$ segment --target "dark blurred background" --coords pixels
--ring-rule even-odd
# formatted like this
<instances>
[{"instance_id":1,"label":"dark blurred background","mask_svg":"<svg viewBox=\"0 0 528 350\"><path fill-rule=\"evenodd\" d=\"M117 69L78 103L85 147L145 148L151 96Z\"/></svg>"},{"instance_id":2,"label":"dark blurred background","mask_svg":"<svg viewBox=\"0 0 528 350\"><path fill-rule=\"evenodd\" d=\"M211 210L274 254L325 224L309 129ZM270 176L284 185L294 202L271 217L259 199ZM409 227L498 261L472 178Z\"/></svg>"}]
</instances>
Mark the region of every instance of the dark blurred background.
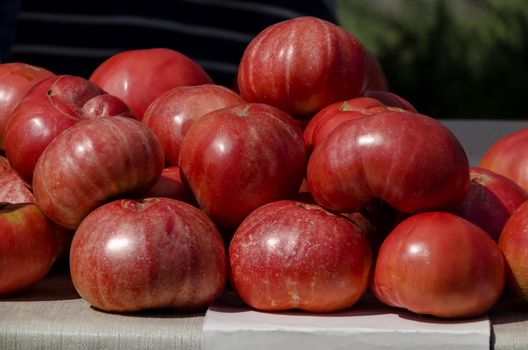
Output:
<instances>
[{"instance_id":1,"label":"dark blurred background","mask_svg":"<svg viewBox=\"0 0 528 350\"><path fill-rule=\"evenodd\" d=\"M435 117L452 118L481 118L528 119L528 0L373 0L369 1L355 0L336 0L337 12L340 23L356 35L370 51L377 56L386 74L390 89L408 100L421 112Z\"/></svg>"},{"instance_id":2,"label":"dark blurred background","mask_svg":"<svg viewBox=\"0 0 528 350\"><path fill-rule=\"evenodd\" d=\"M487 118L520 119L528 118L526 104L528 97L528 0L291 0L177 0L169 1L137 0L133 1L95 0L80 2L61 0L46 2L38 0L0 0L0 42L13 41L10 59L43 66L59 74L75 74L87 77L105 59L122 50L152 47L168 47L178 50L196 60L222 85L230 85L234 79L238 62L243 50L252 37L267 25L299 15L313 15L337 22L356 35L368 50L378 57L387 77L390 89L408 100L421 112L437 118ZM12 22L18 12L18 23ZM8 52L0 46L0 54Z\"/></svg>"}]
</instances>

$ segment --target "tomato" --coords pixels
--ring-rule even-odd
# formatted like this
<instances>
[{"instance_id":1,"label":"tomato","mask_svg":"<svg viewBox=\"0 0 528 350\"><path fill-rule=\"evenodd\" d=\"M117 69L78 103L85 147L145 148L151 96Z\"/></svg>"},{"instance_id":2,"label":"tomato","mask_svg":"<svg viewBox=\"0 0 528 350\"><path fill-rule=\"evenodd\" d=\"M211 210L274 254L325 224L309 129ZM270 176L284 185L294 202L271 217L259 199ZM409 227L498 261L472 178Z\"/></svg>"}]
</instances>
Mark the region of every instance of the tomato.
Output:
<instances>
[{"instance_id":1,"label":"tomato","mask_svg":"<svg viewBox=\"0 0 528 350\"><path fill-rule=\"evenodd\" d=\"M0 148L3 149L3 137L5 127L13 111L25 94L37 83L46 78L53 76L53 73L43 68L38 67L22 63L14 62L8 63L0 64Z\"/></svg>"},{"instance_id":2,"label":"tomato","mask_svg":"<svg viewBox=\"0 0 528 350\"><path fill-rule=\"evenodd\" d=\"M109 93L122 99L140 119L151 102L163 93L176 86L189 85L196 85L213 82L208 75L196 62L179 52L163 48L155 48L143 50L130 50L119 53L106 60L92 73L90 80Z\"/></svg>"},{"instance_id":3,"label":"tomato","mask_svg":"<svg viewBox=\"0 0 528 350\"><path fill-rule=\"evenodd\" d=\"M196 86L182 86L173 88L167 91L155 99L144 113L142 120L154 133L162 145L164 151L166 164L174 165L178 165L181 144L186 133L193 123L208 113L214 110L233 105L240 104L245 102L237 93L225 87L212 84L204 84Z\"/></svg>"},{"instance_id":4,"label":"tomato","mask_svg":"<svg viewBox=\"0 0 528 350\"><path fill-rule=\"evenodd\" d=\"M448 318L472 317L483 314L493 306L502 294L505 282L505 263L501 252L497 244L485 231L468 221L453 214L442 212L429 212L412 216L400 223L387 237L380 247L374 270L371 288L378 299L387 305L404 308L416 313Z\"/></svg>"},{"instance_id":5,"label":"tomato","mask_svg":"<svg viewBox=\"0 0 528 350\"><path fill-rule=\"evenodd\" d=\"M219 227L226 229L235 229L250 212L267 203L278 200L288 198L298 192L305 170L306 155L302 139L302 132L291 116L276 108L268 105L247 103L223 108L211 112L195 121L185 136L180 151L180 166L184 181L189 185L201 209L205 211Z\"/></svg>"},{"instance_id":6,"label":"tomato","mask_svg":"<svg viewBox=\"0 0 528 350\"><path fill-rule=\"evenodd\" d=\"M16 293L32 286L44 278L49 271L57 256L58 245L55 227L35 203L21 203L17 204L7 203L0 203L0 296Z\"/></svg>"},{"instance_id":7,"label":"tomato","mask_svg":"<svg viewBox=\"0 0 528 350\"><path fill-rule=\"evenodd\" d=\"M528 301L528 223L528 203L524 202L511 216L506 223L499 237L499 245L505 257L507 265L507 276L508 286L523 299Z\"/></svg>"},{"instance_id":8,"label":"tomato","mask_svg":"<svg viewBox=\"0 0 528 350\"><path fill-rule=\"evenodd\" d=\"M327 209L342 212L360 211L376 198L380 198L399 211L406 213L413 213L434 210L443 210L459 203L464 197L469 185L469 163L463 147L448 129L438 121L427 116L400 110L379 113L363 118L343 122L317 147L313 151L308 161L307 176L308 187L316 202Z\"/></svg>"},{"instance_id":9,"label":"tomato","mask_svg":"<svg viewBox=\"0 0 528 350\"><path fill-rule=\"evenodd\" d=\"M257 209L250 214L237 229L229 247L230 274L233 287L245 303L259 310L274 311L293 309L299 309L314 312L329 312L345 309L355 304L367 290L372 262L372 250L362 229L343 217L326 211L318 206L294 201L284 200L270 203Z\"/></svg>"},{"instance_id":10,"label":"tomato","mask_svg":"<svg viewBox=\"0 0 528 350\"><path fill-rule=\"evenodd\" d=\"M493 171L509 178L518 184L526 191L528 191L528 171L526 171L528 164L528 127L509 134L496 141L486 152L480 161L479 166Z\"/></svg>"},{"instance_id":11,"label":"tomato","mask_svg":"<svg viewBox=\"0 0 528 350\"><path fill-rule=\"evenodd\" d=\"M270 104L294 116L311 116L324 107L332 103L361 95L365 87L367 78L367 56L361 43L351 33L332 23L313 17L299 17L274 24L261 32L253 39L244 52L238 71L238 85L241 95L246 101Z\"/></svg>"},{"instance_id":12,"label":"tomato","mask_svg":"<svg viewBox=\"0 0 528 350\"><path fill-rule=\"evenodd\" d=\"M478 167L472 167L470 170L470 186L465 198L452 212L474 223L486 231L496 242L505 224L515 210L528 199L528 194L518 185L513 180L489 170Z\"/></svg>"},{"instance_id":13,"label":"tomato","mask_svg":"<svg viewBox=\"0 0 528 350\"><path fill-rule=\"evenodd\" d=\"M336 102L329 105L320 110L308 123L304 131L304 137L305 145L309 151L313 148L329 135L335 128L343 122L349 120L357 119L383 111L387 111L387 107L382 103L374 98L364 97L359 97L343 101Z\"/></svg>"}]
</instances>

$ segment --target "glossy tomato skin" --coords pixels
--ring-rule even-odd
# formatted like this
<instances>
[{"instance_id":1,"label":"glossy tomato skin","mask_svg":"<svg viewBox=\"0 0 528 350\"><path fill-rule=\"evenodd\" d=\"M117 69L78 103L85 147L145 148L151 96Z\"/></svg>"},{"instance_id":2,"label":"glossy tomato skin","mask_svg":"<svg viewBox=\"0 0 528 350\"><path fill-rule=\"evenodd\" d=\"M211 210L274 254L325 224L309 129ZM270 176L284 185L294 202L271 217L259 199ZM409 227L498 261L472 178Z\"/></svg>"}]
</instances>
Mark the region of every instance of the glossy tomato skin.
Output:
<instances>
[{"instance_id":1,"label":"glossy tomato skin","mask_svg":"<svg viewBox=\"0 0 528 350\"><path fill-rule=\"evenodd\" d=\"M469 163L463 147L453 134L439 122L429 117L408 112L399 111L378 113L366 118L344 122L325 139L312 153L308 163L307 178L309 189L317 203L330 210L341 212L351 212L360 210L366 206L375 198L380 198L399 211L409 213L449 208L459 203L464 197L469 185Z\"/></svg>"},{"instance_id":2,"label":"glossy tomato skin","mask_svg":"<svg viewBox=\"0 0 528 350\"><path fill-rule=\"evenodd\" d=\"M305 172L305 152L301 130L290 116L274 107L262 104L244 104L213 111L196 121L185 136L180 153L180 166L184 179L189 185L199 205L221 228L235 229L251 211L269 202L286 198L298 192Z\"/></svg>"},{"instance_id":3,"label":"glossy tomato skin","mask_svg":"<svg viewBox=\"0 0 528 350\"><path fill-rule=\"evenodd\" d=\"M528 171L525 170L528 166L528 136L528 127L511 133L496 141L485 153L480 161L479 166L493 171L509 178L521 186L526 191L528 191Z\"/></svg>"},{"instance_id":4,"label":"glossy tomato skin","mask_svg":"<svg viewBox=\"0 0 528 350\"><path fill-rule=\"evenodd\" d=\"M46 217L35 203L25 203L15 204L1 203L0 208L0 296L16 293L26 289L41 281L49 271L57 256L58 245L55 227Z\"/></svg>"},{"instance_id":5,"label":"glossy tomato skin","mask_svg":"<svg viewBox=\"0 0 528 350\"><path fill-rule=\"evenodd\" d=\"M177 166L179 162L179 156L181 144L186 133L193 123L204 115L211 111L233 105L246 103L238 94L233 91L221 86L212 84L203 84L203 85L175 87L164 93L153 101L149 106L141 120L155 133L164 150L166 164Z\"/></svg>"},{"instance_id":6,"label":"glossy tomato skin","mask_svg":"<svg viewBox=\"0 0 528 350\"><path fill-rule=\"evenodd\" d=\"M454 209L454 213L474 223L486 231L496 242L505 224L515 210L528 199L528 194L518 185L510 179L494 172L480 167L472 167L470 170L470 187L463 201Z\"/></svg>"},{"instance_id":7,"label":"glossy tomato skin","mask_svg":"<svg viewBox=\"0 0 528 350\"><path fill-rule=\"evenodd\" d=\"M375 265L371 288L378 299L387 305L404 308L418 314L424 314L447 318L462 318L473 317L484 314L495 304L501 295L505 284L505 263L500 249L490 236L477 226L464 219L452 214L443 212L428 212L412 216L400 223L388 236L381 245Z\"/></svg>"},{"instance_id":8,"label":"glossy tomato skin","mask_svg":"<svg viewBox=\"0 0 528 350\"><path fill-rule=\"evenodd\" d=\"M353 35L342 28L324 20L312 17L299 17L274 24L261 32L250 42L242 57L238 73L238 85L241 95L246 101L270 104L294 116L311 116L326 105L361 95L366 84L367 64L367 57L363 46Z\"/></svg>"},{"instance_id":9,"label":"glossy tomato skin","mask_svg":"<svg viewBox=\"0 0 528 350\"><path fill-rule=\"evenodd\" d=\"M372 261L372 254L370 246L363 232L355 225L343 217L327 212L319 206L286 200L269 203L253 211L237 229L229 246L230 279L234 288L244 302L256 309L267 311L278 311L292 309L299 309L312 312L330 312L349 308L357 302L367 289Z\"/></svg>"},{"instance_id":10,"label":"glossy tomato skin","mask_svg":"<svg viewBox=\"0 0 528 350\"><path fill-rule=\"evenodd\" d=\"M358 97L343 101L335 102L325 107L315 114L309 121L304 131L304 135L305 147L310 151L320 143L339 125L344 121L357 119L381 112L390 110L384 104L374 98L364 97Z\"/></svg>"},{"instance_id":11,"label":"glossy tomato skin","mask_svg":"<svg viewBox=\"0 0 528 350\"><path fill-rule=\"evenodd\" d=\"M526 201L513 213L506 223L500 235L498 244L504 255L507 267L507 281L509 288L524 300L528 302L528 229L528 204Z\"/></svg>"},{"instance_id":12,"label":"glossy tomato skin","mask_svg":"<svg viewBox=\"0 0 528 350\"><path fill-rule=\"evenodd\" d=\"M324 120L317 118L318 115L311 119L307 127L308 132L305 135L305 145L309 151L311 151L326 139L331 132L344 122L347 121L360 119L372 115L367 113L354 111L348 111L344 112L339 112ZM310 132L312 133L310 137Z\"/></svg>"},{"instance_id":13,"label":"glossy tomato skin","mask_svg":"<svg viewBox=\"0 0 528 350\"><path fill-rule=\"evenodd\" d=\"M43 80L54 75L53 73L43 68L19 62L13 62L9 63L4 63L0 64L0 147L3 151L4 145L4 139L3 141L5 127L12 113L20 101L25 95L34 85Z\"/></svg>"},{"instance_id":14,"label":"glossy tomato skin","mask_svg":"<svg viewBox=\"0 0 528 350\"><path fill-rule=\"evenodd\" d=\"M12 167L24 181L27 185L31 186L32 178L35 165L39 157L51 141L58 135L81 120L100 117L126 116L131 118L135 118L126 104L117 97L109 95L96 85L81 77L62 75L45 79L36 85L22 100L14 111L5 131L5 145L6 155Z\"/></svg>"},{"instance_id":15,"label":"glossy tomato skin","mask_svg":"<svg viewBox=\"0 0 528 350\"><path fill-rule=\"evenodd\" d=\"M194 61L185 55L177 51L165 48L151 48L153 49L131 50L123 51L109 58L98 66L91 76L89 80L95 83L109 93L122 99L140 119L152 101L163 93L176 86L189 85L209 84L213 82L208 74Z\"/></svg>"},{"instance_id":16,"label":"glossy tomato skin","mask_svg":"<svg viewBox=\"0 0 528 350\"><path fill-rule=\"evenodd\" d=\"M81 296L89 303L99 309L112 312L130 312L148 309L169 308L185 311L192 311L204 309L221 294L224 289L226 280L226 256L223 241L217 229L208 217L200 210L186 203L168 198L147 198L139 200L117 200L101 206L87 216L77 230L72 243L70 258L70 267L73 284Z\"/></svg>"},{"instance_id":17,"label":"glossy tomato skin","mask_svg":"<svg viewBox=\"0 0 528 350\"><path fill-rule=\"evenodd\" d=\"M75 229L86 215L97 207L114 198L125 195L142 194L155 184L163 170L163 155L160 143L151 131L139 121L123 117L89 119L75 125L60 134L44 151L38 160L33 179L33 189L36 201L48 217L58 224L67 228Z\"/></svg>"}]
</instances>

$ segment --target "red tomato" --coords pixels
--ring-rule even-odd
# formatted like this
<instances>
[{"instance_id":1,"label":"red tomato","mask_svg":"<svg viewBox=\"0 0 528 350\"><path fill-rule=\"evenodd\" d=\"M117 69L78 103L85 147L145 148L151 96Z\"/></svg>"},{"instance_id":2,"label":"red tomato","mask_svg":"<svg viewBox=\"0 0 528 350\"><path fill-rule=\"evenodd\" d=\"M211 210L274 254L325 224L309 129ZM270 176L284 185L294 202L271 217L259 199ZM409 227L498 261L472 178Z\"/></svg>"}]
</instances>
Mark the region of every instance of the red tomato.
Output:
<instances>
[{"instance_id":1,"label":"red tomato","mask_svg":"<svg viewBox=\"0 0 528 350\"><path fill-rule=\"evenodd\" d=\"M35 164L42 153L53 139L65 130L83 120L101 117L125 116L135 118L130 112L129 107L118 98L107 94L95 84L81 77L65 75L51 77L43 80L34 86L24 97L13 112L4 132L5 152L11 166L27 185L31 185Z\"/></svg>"},{"instance_id":2,"label":"red tomato","mask_svg":"<svg viewBox=\"0 0 528 350\"><path fill-rule=\"evenodd\" d=\"M470 187L463 201L455 207L453 213L458 215L472 222L480 227L490 234L493 239L497 241L505 224L515 210L528 199L528 194L518 185L513 180L489 170L478 167L472 167L470 170Z\"/></svg>"},{"instance_id":3,"label":"red tomato","mask_svg":"<svg viewBox=\"0 0 528 350\"><path fill-rule=\"evenodd\" d=\"M356 303L366 291L372 263L372 252L367 238L360 228L344 217L330 213L318 206L286 200L267 204L257 209L249 215L237 229L229 247L230 275L233 286L244 302L257 309L271 311L298 309L314 312L330 312L345 309Z\"/></svg>"},{"instance_id":4,"label":"red tomato","mask_svg":"<svg viewBox=\"0 0 528 350\"><path fill-rule=\"evenodd\" d=\"M46 78L50 77L54 74L45 69L38 67L22 63L15 62L0 64L0 149L3 149L3 136L5 127L14 109L25 94L37 83Z\"/></svg>"},{"instance_id":5,"label":"red tomato","mask_svg":"<svg viewBox=\"0 0 528 350\"><path fill-rule=\"evenodd\" d=\"M380 113L364 118L342 122L329 136L326 140L313 150L308 162L307 175L308 186L313 197L318 204L332 211L351 212L363 209L375 198L380 198L399 211L406 213L412 213L449 208L463 200L469 184L469 162L461 144L446 127L436 120L427 116L400 110Z\"/></svg>"},{"instance_id":6,"label":"red tomato","mask_svg":"<svg viewBox=\"0 0 528 350\"><path fill-rule=\"evenodd\" d=\"M57 256L58 242L54 226L35 203L22 203L18 204L0 203L0 296L16 293L33 285L43 279L50 269Z\"/></svg>"},{"instance_id":7,"label":"red tomato","mask_svg":"<svg viewBox=\"0 0 528 350\"><path fill-rule=\"evenodd\" d=\"M507 278L509 287L523 299L528 301L528 202L524 202L511 216L506 223L499 238L499 245L504 255L507 265Z\"/></svg>"},{"instance_id":8,"label":"red tomato","mask_svg":"<svg viewBox=\"0 0 528 350\"><path fill-rule=\"evenodd\" d=\"M226 260L224 244L216 227L204 213L195 207L177 200L166 198L148 198L135 200L126 199L113 201L99 207L88 215L76 231L72 242L70 258L70 267L72 282L81 297L96 308L111 312L130 312L148 309L169 308L187 312L202 310L214 301L224 290L226 279Z\"/></svg>"},{"instance_id":9,"label":"red tomato","mask_svg":"<svg viewBox=\"0 0 528 350\"><path fill-rule=\"evenodd\" d=\"M129 50L117 54L104 61L92 74L89 80L99 85L105 91L122 99L140 119L151 102L163 93L176 86L189 85L196 85L213 82L208 75L197 63L186 56L176 51L163 48L156 48L144 50Z\"/></svg>"},{"instance_id":10,"label":"red tomato","mask_svg":"<svg viewBox=\"0 0 528 350\"><path fill-rule=\"evenodd\" d=\"M528 171L525 170L528 166L528 128L526 128L507 135L495 142L485 153L480 162L479 166L493 171L509 178L518 184L526 191L528 191Z\"/></svg>"},{"instance_id":11,"label":"red tomato","mask_svg":"<svg viewBox=\"0 0 528 350\"><path fill-rule=\"evenodd\" d=\"M220 228L235 229L249 213L267 203L286 198L298 192L305 170L306 155L302 139L302 132L292 117L277 108L262 104L241 104L212 111L194 122L185 136L180 151L180 165L183 178L189 185L199 205L213 220Z\"/></svg>"},{"instance_id":12,"label":"red tomato","mask_svg":"<svg viewBox=\"0 0 528 350\"><path fill-rule=\"evenodd\" d=\"M439 317L452 318L472 317L483 314L491 308L502 294L505 281L505 266L502 254L498 246L488 234L477 226L455 215L442 212L430 212L415 215L401 222L387 237L380 247L374 270L371 288L379 300L388 305L407 309L418 314L427 314Z\"/></svg>"},{"instance_id":13,"label":"red tomato","mask_svg":"<svg viewBox=\"0 0 528 350\"><path fill-rule=\"evenodd\" d=\"M333 103L320 110L308 123L304 131L304 137L305 145L309 151L323 140L340 124L345 121L361 118L369 115L388 110L384 104L374 98L364 97L359 97Z\"/></svg>"},{"instance_id":14,"label":"red tomato","mask_svg":"<svg viewBox=\"0 0 528 350\"><path fill-rule=\"evenodd\" d=\"M310 116L328 104L361 95L366 84L367 58L363 46L353 35L344 29L329 22L313 17L299 17L274 24L267 28L256 36L247 47L241 60L238 75L238 84L242 97L249 102L267 103L281 109L294 116Z\"/></svg>"},{"instance_id":15,"label":"red tomato","mask_svg":"<svg viewBox=\"0 0 528 350\"><path fill-rule=\"evenodd\" d=\"M208 113L214 110L233 105L240 104L245 102L238 94L228 88L213 84L204 84L197 86L181 86L170 89L155 99L144 113L142 120L154 133L162 145L164 151L166 164L174 165L178 165L180 153L181 144L185 135L193 123Z\"/></svg>"}]
</instances>

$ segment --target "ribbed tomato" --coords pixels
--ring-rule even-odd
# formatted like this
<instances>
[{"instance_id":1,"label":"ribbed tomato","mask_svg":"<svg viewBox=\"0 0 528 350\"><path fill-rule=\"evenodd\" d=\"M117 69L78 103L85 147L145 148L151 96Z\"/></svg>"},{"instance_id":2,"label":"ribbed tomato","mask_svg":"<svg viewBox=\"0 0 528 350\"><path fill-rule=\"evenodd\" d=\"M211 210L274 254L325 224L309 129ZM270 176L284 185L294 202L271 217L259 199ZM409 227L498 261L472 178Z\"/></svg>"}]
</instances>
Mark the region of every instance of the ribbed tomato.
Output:
<instances>
[{"instance_id":1,"label":"ribbed tomato","mask_svg":"<svg viewBox=\"0 0 528 350\"><path fill-rule=\"evenodd\" d=\"M294 119L284 112L274 107L263 104L242 104L220 109L209 113L195 122L184 137L180 152L180 166L184 179L189 185L199 205L221 228L235 229L249 213L266 203L287 198L298 191L305 173L305 151L301 131Z\"/></svg>"},{"instance_id":2,"label":"ribbed tomato","mask_svg":"<svg viewBox=\"0 0 528 350\"><path fill-rule=\"evenodd\" d=\"M134 119L121 117L98 118L82 121L63 132L47 147L38 160L33 179L33 190L37 203L51 220L64 227L75 229L87 214L104 203L119 196L146 191L156 183L163 169L163 155L161 146L153 133L142 123Z\"/></svg>"},{"instance_id":3,"label":"ribbed tomato","mask_svg":"<svg viewBox=\"0 0 528 350\"><path fill-rule=\"evenodd\" d=\"M101 206L87 216L76 231L72 245L70 257L71 276L75 288L84 299L96 308L113 312L127 312L158 308L170 308L187 311L200 310L206 307L224 291L226 279L226 260L224 244L216 227L202 211L186 203L168 198L147 198L138 200L117 200Z\"/></svg>"},{"instance_id":4,"label":"ribbed tomato","mask_svg":"<svg viewBox=\"0 0 528 350\"><path fill-rule=\"evenodd\" d=\"M294 116L310 116L331 103L359 96L364 90L367 80L367 56L362 44L350 33L343 28L324 20L312 17L298 17L269 26L252 40L244 52L239 68L238 77L238 84L242 97L249 102L257 102L270 104L283 110Z\"/></svg>"},{"instance_id":5,"label":"ribbed tomato","mask_svg":"<svg viewBox=\"0 0 528 350\"><path fill-rule=\"evenodd\" d=\"M260 310L271 311L298 309L314 312L330 312L349 308L359 300L367 289L372 263L372 250L364 232L360 228L344 217L330 213L319 206L287 200L267 204L252 212L237 229L229 246L230 277L234 288L243 301L252 307Z\"/></svg>"},{"instance_id":6,"label":"ribbed tomato","mask_svg":"<svg viewBox=\"0 0 528 350\"><path fill-rule=\"evenodd\" d=\"M367 206L375 198L380 198L399 211L409 213L432 210L445 210L460 202L464 197L469 184L469 163L463 147L453 134L438 121L426 116L401 110L380 113L364 118L342 122L312 153L308 162L307 179L309 189L317 203L328 209L343 212L357 211Z\"/></svg>"}]
</instances>

